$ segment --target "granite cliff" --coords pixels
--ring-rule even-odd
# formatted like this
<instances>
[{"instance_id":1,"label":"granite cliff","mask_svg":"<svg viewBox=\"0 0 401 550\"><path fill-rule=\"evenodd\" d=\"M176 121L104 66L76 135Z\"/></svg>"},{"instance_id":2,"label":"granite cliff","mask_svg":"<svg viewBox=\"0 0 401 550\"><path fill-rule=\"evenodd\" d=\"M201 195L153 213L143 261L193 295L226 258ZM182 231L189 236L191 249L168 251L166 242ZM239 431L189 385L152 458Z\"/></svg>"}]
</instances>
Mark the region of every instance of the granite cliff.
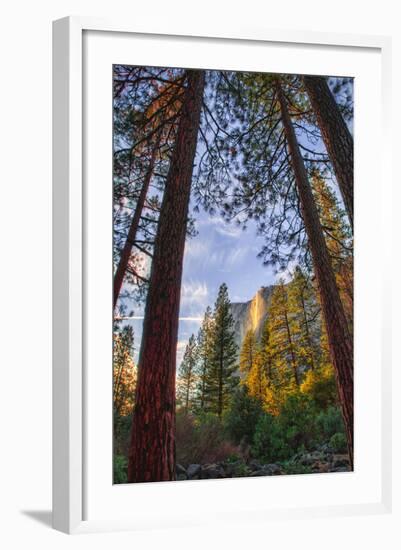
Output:
<instances>
[{"instance_id":1,"label":"granite cliff","mask_svg":"<svg viewBox=\"0 0 401 550\"><path fill-rule=\"evenodd\" d=\"M247 331L251 329L255 332L256 338L259 339L264 323L266 319L272 291L274 287L273 286L261 287L250 301L243 303L231 303L231 310L234 321L235 340L240 349L243 340Z\"/></svg>"}]
</instances>

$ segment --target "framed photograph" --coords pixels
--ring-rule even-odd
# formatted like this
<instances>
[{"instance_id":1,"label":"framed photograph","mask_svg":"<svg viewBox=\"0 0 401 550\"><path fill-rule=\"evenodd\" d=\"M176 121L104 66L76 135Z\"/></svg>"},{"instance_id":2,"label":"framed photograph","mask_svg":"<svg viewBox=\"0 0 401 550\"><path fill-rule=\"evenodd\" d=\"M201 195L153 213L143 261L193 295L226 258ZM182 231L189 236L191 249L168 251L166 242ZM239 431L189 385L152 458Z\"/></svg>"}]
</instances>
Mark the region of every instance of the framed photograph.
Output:
<instances>
[{"instance_id":1,"label":"framed photograph","mask_svg":"<svg viewBox=\"0 0 401 550\"><path fill-rule=\"evenodd\" d=\"M270 518L379 513L390 511L391 366L385 339L386 269L389 259L381 244L389 231L384 205L391 192L387 153L389 120L390 40L386 38L271 31L227 31L211 35L205 30L165 29L163 33L137 25L74 17L55 21L53 51L54 187L53 226L53 527L68 533L206 523L213 521L265 521Z\"/></svg>"}]
</instances>

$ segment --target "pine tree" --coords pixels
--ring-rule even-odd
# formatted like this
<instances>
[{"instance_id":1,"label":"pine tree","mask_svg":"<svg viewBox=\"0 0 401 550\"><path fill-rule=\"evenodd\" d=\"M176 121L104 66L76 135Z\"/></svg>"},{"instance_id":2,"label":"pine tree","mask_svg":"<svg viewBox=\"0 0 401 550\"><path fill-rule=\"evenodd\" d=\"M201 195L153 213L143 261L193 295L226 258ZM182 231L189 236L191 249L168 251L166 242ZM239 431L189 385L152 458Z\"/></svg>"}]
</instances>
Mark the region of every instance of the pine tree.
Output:
<instances>
[{"instance_id":1,"label":"pine tree","mask_svg":"<svg viewBox=\"0 0 401 550\"><path fill-rule=\"evenodd\" d=\"M205 74L204 70L187 70L186 75L186 86L181 109L174 149L172 153L159 219L146 304L139 362L134 417L132 426L128 468L128 481L133 482L166 481L175 479L175 403L176 357L181 282L191 185L204 90Z\"/></svg>"},{"instance_id":2,"label":"pine tree","mask_svg":"<svg viewBox=\"0 0 401 550\"><path fill-rule=\"evenodd\" d=\"M192 407L196 385L196 368L198 356L198 349L195 337L192 333L190 337L184 353L183 359L179 368L177 384L178 384L177 399L187 414Z\"/></svg>"},{"instance_id":3,"label":"pine tree","mask_svg":"<svg viewBox=\"0 0 401 550\"><path fill-rule=\"evenodd\" d=\"M320 309L313 286L308 276L297 265L292 279L288 285L288 304L291 320L290 327L293 337L293 342L295 347L298 367L301 367L303 371L317 367L319 362L319 346L320 332L319 328L320 316Z\"/></svg>"},{"instance_id":4,"label":"pine tree","mask_svg":"<svg viewBox=\"0 0 401 550\"><path fill-rule=\"evenodd\" d=\"M204 410L206 405L206 386L207 374L211 367L213 347L214 322L210 306L208 306L205 313L197 338L198 355L197 370L196 405L200 410Z\"/></svg>"},{"instance_id":5,"label":"pine tree","mask_svg":"<svg viewBox=\"0 0 401 550\"><path fill-rule=\"evenodd\" d=\"M349 226L346 221L344 212L340 207L339 202L335 194L330 188L321 174L317 170L313 170L311 178L311 183L315 198L327 246L331 259L332 266L335 273L337 284L350 327L352 327L353 313L353 269L352 236Z\"/></svg>"},{"instance_id":6,"label":"pine tree","mask_svg":"<svg viewBox=\"0 0 401 550\"><path fill-rule=\"evenodd\" d=\"M316 275L332 360L335 369L338 389L347 436L348 448L351 465L353 465L353 344L346 317L337 286L336 281L314 198L288 109L287 103L282 86L279 79L277 79L276 86L282 121L300 201L302 215L308 237L313 263L314 271Z\"/></svg>"},{"instance_id":7,"label":"pine tree","mask_svg":"<svg viewBox=\"0 0 401 550\"><path fill-rule=\"evenodd\" d=\"M265 376L267 386L269 386L271 382L272 376L272 352L271 347L270 336L269 319L267 318L263 325L260 342L259 351L260 364Z\"/></svg>"},{"instance_id":8,"label":"pine tree","mask_svg":"<svg viewBox=\"0 0 401 550\"><path fill-rule=\"evenodd\" d=\"M230 309L230 304L227 287L225 283L220 286L213 314L214 323L211 360L209 368L206 374L205 393L208 411L216 413L220 419L222 415L227 408L233 392L239 381L239 377L235 374L237 369L237 346L234 339L233 322L233 318Z\"/></svg>"},{"instance_id":9,"label":"pine tree","mask_svg":"<svg viewBox=\"0 0 401 550\"><path fill-rule=\"evenodd\" d=\"M313 370L309 370L305 375L304 379L301 386L301 390L304 394L308 394L314 401L320 409L324 410L331 405L338 406L339 402L336 385L335 374L330 355L327 335L323 320L320 316L320 331L319 354L319 363Z\"/></svg>"},{"instance_id":10,"label":"pine tree","mask_svg":"<svg viewBox=\"0 0 401 550\"><path fill-rule=\"evenodd\" d=\"M288 301L288 290L283 280L280 280L278 285L274 289L272 293L271 300L268 312L268 325L269 339L268 348L269 358L271 362L270 373L271 388L272 392L277 394L277 403L283 402L287 394L297 388L300 383L296 353L290 323L291 325L290 313ZM273 404L273 409L277 406Z\"/></svg>"},{"instance_id":11,"label":"pine tree","mask_svg":"<svg viewBox=\"0 0 401 550\"><path fill-rule=\"evenodd\" d=\"M348 447L351 463L353 459L353 342L331 261L317 207L309 179L309 172L314 163L327 163L330 159L322 152L306 146L308 142L314 144L318 142L320 134L315 128L301 78L293 75L271 75L244 73L229 73L221 80L220 99L217 104L218 134L215 140L221 152L216 162L203 163L205 205L214 207L214 201L220 201L222 213L228 221L241 212L241 222L244 227L249 220L256 220L259 233L266 238L260 255L265 263L277 266L281 269L288 267L288 262L296 259L313 268L329 342L330 353L335 371L339 396L347 434ZM220 161L222 157L226 160L227 172L234 171L237 184L233 190L231 200L227 198L226 178L213 195L210 184L210 173L215 169L216 175L223 172ZM239 145L244 158L238 159ZM298 132L306 139L298 139Z\"/></svg>"},{"instance_id":12,"label":"pine tree","mask_svg":"<svg viewBox=\"0 0 401 550\"><path fill-rule=\"evenodd\" d=\"M263 344L259 345L257 341L253 330L249 329L246 334L242 344L240 355L240 372L242 376L242 382L247 388L248 392L251 397L255 397L262 401L264 396L268 380L265 360L267 350L265 349L263 354L261 349Z\"/></svg>"},{"instance_id":13,"label":"pine tree","mask_svg":"<svg viewBox=\"0 0 401 550\"><path fill-rule=\"evenodd\" d=\"M114 333L113 346L113 407L115 420L121 416L125 416L131 414L134 401L134 396L136 376L135 367L133 359L134 336L132 327L128 325Z\"/></svg>"},{"instance_id":14,"label":"pine tree","mask_svg":"<svg viewBox=\"0 0 401 550\"><path fill-rule=\"evenodd\" d=\"M149 196L150 186L155 187L161 195L163 190L168 168L168 150L174 141L174 125L179 112L180 103L182 71L163 70L161 74L149 68L135 68L116 65L114 69L115 83L118 87L114 99L114 141L115 145L114 166L114 252L115 272L113 286L113 304L115 308L119 298L124 280L135 287L135 292L128 291L130 295L135 294L136 299L142 300L148 283L147 274L143 268L144 256L152 257L151 251L154 243L154 233L160 208L158 196ZM130 144L128 148L122 146Z\"/></svg>"},{"instance_id":15,"label":"pine tree","mask_svg":"<svg viewBox=\"0 0 401 550\"><path fill-rule=\"evenodd\" d=\"M344 120L328 85L325 77L313 76L304 76L303 80L318 121L322 136L333 165L334 170L349 218L351 226L353 226L353 138Z\"/></svg>"},{"instance_id":16,"label":"pine tree","mask_svg":"<svg viewBox=\"0 0 401 550\"><path fill-rule=\"evenodd\" d=\"M244 339L242 343L239 360L240 372L244 377L251 371L255 364L257 359L258 351L258 347L254 331L250 328L246 333Z\"/></svg>"},{"instance_id":17,"label":"pine tree","mask_svg":"<svg viewBox=\"0 0 401 550\"><path fill-rule=\"evenodd\" d=\"M115 308L120 294L123 282L130 260L132 252L137 236L138 228L153 174L160 141L160 136L158 136L157 141L151 152L151 157L149 161L148 167L145 173L142 185L128 232L126 240L122 250L114 277L113 288L113 307ZM138 272L136 277L139 277Z\"/></svg>"}]
</instances>

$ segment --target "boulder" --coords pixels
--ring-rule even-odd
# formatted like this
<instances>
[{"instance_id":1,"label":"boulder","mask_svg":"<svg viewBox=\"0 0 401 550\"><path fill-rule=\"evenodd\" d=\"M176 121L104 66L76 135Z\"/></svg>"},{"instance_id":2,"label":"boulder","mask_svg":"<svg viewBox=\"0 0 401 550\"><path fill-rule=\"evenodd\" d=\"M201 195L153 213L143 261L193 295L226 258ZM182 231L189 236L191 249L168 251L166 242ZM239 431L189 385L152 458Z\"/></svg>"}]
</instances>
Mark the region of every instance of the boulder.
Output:
<instances>
[{"instance_id":1,"label":"boulder","mask_svg":"<svg viewBox=\"0 0 401 550\"><path fill-rule=\"evenodd\" d=\"M266 476L270 474L267 474L265 470L259 469L261 470L256 470L251 472L249 475L249 477L257 477Z\"/></svg>"},{"instance_id":2,"label":"boulder","mask_svg":"<svg viewBox=\"0 0 401 550\"><path fill-rule=\"evenodd\" d=\"M186 472L187 475L189 479L193 479L200 474L201 469L201 465L199 464L190 464L187 469Z\"/></svg>"},{"instance_id":3,"label":"boulder","mask_svg":"<svg viewBox=\"0 0 401 550\"><path fill-rule=\"evenodd\" d=\"M252 471L256 471L260 469L261 469L262 465L261 464L258 460L252 459L249 463L248 465L251 470Z\"/></svg>"},{"instance_id":4,"label":"boulder","mask_svg":"<svg viewBox=\"0 0 401 550\"><path fill-rule=\"evenodd\" d=\"M185 474L185 477L187 473L185 468L181 465L180 464L176 464L176 475L178 476L180 474Z\"/></svg>"},{"instance_id":5,"label":"boulder","mask_svg":"<svg viewBox=\"0 0 401 550\"><path fill-rule=\"evenodd\" d=\"M202 466L200 474L200 478L203 479L217 479L226 477L226 474L222 466L217 464L210 464Z\"/></svg>"},{"instance_id":6,"label":"boulder","mask_svg":"<svg viewBox=\"0 0 401 550\"><path fill-rule=\"evenodd\" d=\"M333 468L345 467L349 468L349 460L348 455L343 454L345 455L333 455L332 460L332 464Z\"/></svg>"},{"instance_id":7,"label":"boulder","mask_svg":"<svg viewBox=\"0 0 401 550\"><path fill-rule=\"evenodd\" d=\"M268 464L263 466L263 470L265 473L265 475L278 475L282 474L282 470L280 466L276 464L272 463L274 464Z\"/></svg>"},{"instance_id":8,"label":"boulder","mask_svg":"<svg viewBox=\"0 0 401 550\"><path fill-rule=\"evenodd\" d=\"M236 461L234 462L227 462L222 464L222 466L225 472L225 476L228 477L236 477L236 473L243 463L240 461Z\"/></svg>"},{"instance_id":9,"label":"boulder","mask_svg":"<svg viewBox=\"0 0 401 550\"><path fill-rule=\"evenodd\" d=\"M316 462L322 460L325 458L323 453L319 451L313 451L313 452L302 454L299 458L299 463L305 466L311 466Z\"/></svg>"},{"instance_id":10,"label":"boulder","mask_svg":"<svg viewBox=\"0 0 401 550\"><path fill-rule=\"evenodd\" d=\"M320 461L316 461L312 466L312 473L326 473L331 471L330 469L330 465L328 462Z\"/></svg>"}]
</instances>

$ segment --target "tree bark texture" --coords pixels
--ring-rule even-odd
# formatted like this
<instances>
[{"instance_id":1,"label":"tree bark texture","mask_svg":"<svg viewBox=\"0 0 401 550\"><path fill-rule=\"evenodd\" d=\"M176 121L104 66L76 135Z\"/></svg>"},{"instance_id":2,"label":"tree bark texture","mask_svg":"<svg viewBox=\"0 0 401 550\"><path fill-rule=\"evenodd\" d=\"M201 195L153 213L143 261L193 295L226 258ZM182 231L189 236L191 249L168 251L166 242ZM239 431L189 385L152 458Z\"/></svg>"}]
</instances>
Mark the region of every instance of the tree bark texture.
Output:
<instances>
[{"instance_id":1,"label":"tree bark texture","mask_svg":"<svg viewBox=\"0 0 401 550\"><path fill-rule=\"evenodd\" d=\"M332 163L337 181L341 192L346 210L352 227L354 215L353 208L353 176L354 172L353 147L353 138L344 120L336 102L324 77L316 76L304 76L303 80L320 128L321 134Z\"/></svg>"},{"instance_id":2,"label":"tree bark texture","mask_svg":"<svg viewBox=\"0 0 401 550\"><path fill-rule=\"evenodd\" d=\"M185 239L194 159L196 148L204 86L204 71L187 71L187 86L181 109L176 140L163 196L154 250L143 328L138 370L138 376L128 464L128 481L133 482L166 481L175 479L175 397L176 355L181 284Z\"/></svg>"},{"instance_id":3,"label":"tree bark texture","mask_svg":"<svg viewBox=\"0 0 401 550\"><path fill-rule=\"evenodd\" d=\"M279 80L276 85L281 112L281 116L300 201L302 215L312 256L314 269L317 280L324 318L327 331L331 359L334 367L338 392L346 431L350 461L353 468L353 344L346 317L340 297L325 240L317 209L292 122L290 118L284 93Z\"/></svg>"},{"instance_id":4,"label":"tree bark texture","mask_svg":"<svg viewBox=\"0 0 401 550\"><path fill-rule=\"evenodd\" d=\"M120 257L118 266L114 277L113 292L113 309L115 309L121 290L123 282L127 269L133 246L134 246L141 217L152 177L157 154L160 143L161 135L160 131L152 152L148 168L145 174L144 180L138 199L127 237L122 251Z\"/></svg>"}]
</instances>

